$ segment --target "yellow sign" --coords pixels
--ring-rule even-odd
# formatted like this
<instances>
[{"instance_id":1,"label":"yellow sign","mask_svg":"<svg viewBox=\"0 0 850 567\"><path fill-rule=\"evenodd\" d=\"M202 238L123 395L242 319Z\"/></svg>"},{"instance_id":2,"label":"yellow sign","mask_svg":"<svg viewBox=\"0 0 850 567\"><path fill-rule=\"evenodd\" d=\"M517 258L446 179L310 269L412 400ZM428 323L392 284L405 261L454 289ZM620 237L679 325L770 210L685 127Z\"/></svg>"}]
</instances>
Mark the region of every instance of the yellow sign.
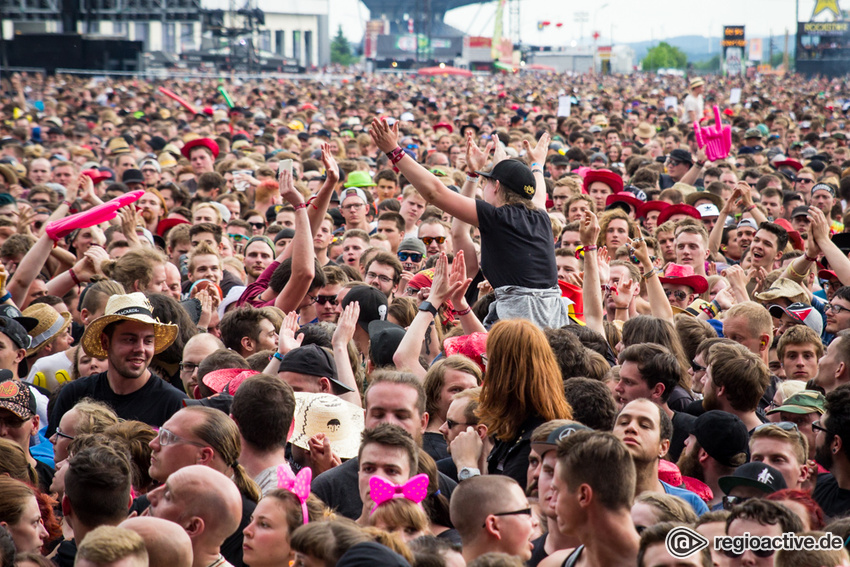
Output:
<instances>
[{"instance_id":1,"label":"yellow sign","mask_svg":"<svg viewBox=\"0 0 850 567\"><path fill-rule=\"evenodd\" d=\"M823 23L812 22L804 24L804 32L846 32L848 29L848 23L838 22L825 22Z\"/></svg>"},{"instance_id":2,"label":"yellow sign","mask_svg":"<svg viewBox=\"0 0 850 567\"><path fill-rule=\"evenodd\" d=\"M819 14L824 11L829 11L833 13L835 17L840 17L840 10L838 4L838 0L817 0L813 11L812 18L816 17Z\"/></svg>"}]
</instances>

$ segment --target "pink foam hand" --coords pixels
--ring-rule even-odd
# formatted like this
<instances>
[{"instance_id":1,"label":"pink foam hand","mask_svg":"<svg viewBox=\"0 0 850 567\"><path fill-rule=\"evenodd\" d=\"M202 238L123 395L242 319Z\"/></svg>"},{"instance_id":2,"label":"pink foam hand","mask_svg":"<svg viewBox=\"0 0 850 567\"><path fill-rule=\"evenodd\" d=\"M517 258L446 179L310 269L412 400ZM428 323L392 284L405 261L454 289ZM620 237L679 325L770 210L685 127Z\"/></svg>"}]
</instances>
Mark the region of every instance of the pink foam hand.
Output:
<instances>
[{"instance_id":1,"label":"pink foam hand","mask_svg":"<svg viewBox=\"0 0 850 567\"><path fill-rule=\"evenodd\" d=\"M188 102L172 91L163 87L159 87L159 92L171 98L180 104L190 112L193 114L198 114L197 110Z\"/></svg>"},{"instance_id":2,"label":"pink foam hand","mask_svg":"<svg viewBox=\"0 0 850 567\"><path fill-rule=\"evenodd\" d=\"M409 479L404 485L397 485L382 478L374 475L370 480L370 496L376 507L385 502L391 500L397 496L401 496L417 504L421 503L426 497L429 483L429 477L425 474L419 474Z\"/></svg>"},{"instance_id":3,"label":"pink foam hand","mask_svg":"<svg viewBox=\"0 0 850 567\"><path fill-rule=\"evenodd\" d=\"M284 464L277 467L278 483L278 488L287 490L296 495L301 503L304 524L309 523L309 515L307 505L307 501L310 495L311 490L312 470L308 467L303 468L296 476L288 465Z\"/></svg>"},{"instance_id":4,"label":"pink foam hand","mask_svg":"<svg viewBox=\"0 0 850 567\"><path fill-rule=\"evenodd\" d=\"M700 127L698 123L694 121L693 126L697 143L700 148L704 148L706 156L709 161L715 161L726 158L729 154L732 144L730 125L723 125L721 115L718 106L714 106L715 123L714 126L704 127Z\"/></svg>"},{"instance_id":5,"label":"pink foam hand","mask_svg":"<svg viewBox=\"0 0 850 567\"><path fill-rule=\"evenodd\" d=\"M52 240L57 241L77 229L86 228L114 219L119 209L137 201L144 195L145 190L137 190L125 194L90 209L50 223L45 227L45 232Z\"/></svg>"}]
</instances>

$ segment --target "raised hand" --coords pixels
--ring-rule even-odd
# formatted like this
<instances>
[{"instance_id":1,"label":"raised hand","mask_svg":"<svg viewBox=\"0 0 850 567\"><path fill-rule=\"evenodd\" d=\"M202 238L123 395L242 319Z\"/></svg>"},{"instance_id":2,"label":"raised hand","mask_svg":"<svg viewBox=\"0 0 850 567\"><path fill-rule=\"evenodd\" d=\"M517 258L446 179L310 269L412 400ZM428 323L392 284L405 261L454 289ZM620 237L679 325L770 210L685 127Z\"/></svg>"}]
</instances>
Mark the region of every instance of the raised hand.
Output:
<instances>
[{"instance_id":1,"label":"raised hand","mask_svg":"<svg viewBox=\"0 0 850 567\"><path fill-rule=\"evenodd\" d=\"M527 140L523 140L523 146L528 156L531 163L538 163L542 167L545 163L548 152L550 140L550 136L548 132L544 132L541 136L536 145L532 148L530 144Z\"/></svg>"},{"instance_id":2,"label":"raised hand","mask_svg":"<svg viewBox=\"0 0 850 567\"><path fill-rule=\"evenodd\" d=\"M327 179L331 179L335 183L339 178L339 171L337 163L330 149L330 145L324 142L321 149L321 158L325 168Z\"/></svg>"},{"instance_id":3,"label":"raised hand","mask_svg":"<svg viewBox=\"0 0 850 567\"><path fill-rule=\"evenodd\" d=\"M295 187L292 172L285 169L279 173L279 189L281 197L295 207L304 203L304 197Z\"/></svg>"},{"instance_id":4,"label":"raised hand","mask_svg":"<svg viewBox=\"0 0 850 567\"><path fill-rule=\"evenodd\" d=\"M354 301L347 305L340 316L332 338L333 345L347 345L353 338L359 316L360 310L359 302Z\"/></svg>"},{"instance_id":5,"label":"raised hand","mask_svg":"<svg viewBox=\"0 0 850 567\"><path fill-rule=\"evenodd\" d=\"M584 212L584 216L580 223L579 230L581 243L583 247L596 245L597 240L600 232L600 227L597 216L591 211L588 210Z\"/></svg>"},{"instance_id":6,"label":"raised hand","mask_svg":"<svg viewBox=\"0 0 850 567\"><path fill-rule=\"evenodd\" d=\"M373 120L369 133L376 146L384 153L390 152L398 146L398 121L394 122L392 126L388 124L386 118L382 117Z\"/></svg>"},{"instance_id":7,"label":"raised hand","mask_svg":"<svg viewBox=\"0 0 850 567\"><path fill-rule=\"evenodd\" d=\"M466 163L469 171L472 172L482 170L486 165L489 154L493 149L493 142L488 142L483 151L479 147L475 142L471 130L469 130L467 134L466 153Z\"/></svg>"},{"instance_id":8,"label":"raised hand","mask_svg":"<svg viewBox=\"0 0 850 567\"><path fill-rule=\"evenodd\" d=\"M279 331L279 351L283 356L292 350L301 346L304 337L303 333L296 338L296 334L299 328L298 321L298 313L294 311L286 315Z\"/></svg>"},{"instance_id":9,"label":"raised hand","mask_svg":"<svg viewBox=\"0 0 850 567\"><path fill-rule=\"evenodd\" d=\"M698 123L694 121L693 126L697 143L700 148L705 148L705 153L708 160L715 161L726 158L729 154L732 144L730 125L723 125L721 115L718 106L715 105L713 110L715 115L715 122L714 126L704 127L700 127Z\"/></svg>"}]
</instances>

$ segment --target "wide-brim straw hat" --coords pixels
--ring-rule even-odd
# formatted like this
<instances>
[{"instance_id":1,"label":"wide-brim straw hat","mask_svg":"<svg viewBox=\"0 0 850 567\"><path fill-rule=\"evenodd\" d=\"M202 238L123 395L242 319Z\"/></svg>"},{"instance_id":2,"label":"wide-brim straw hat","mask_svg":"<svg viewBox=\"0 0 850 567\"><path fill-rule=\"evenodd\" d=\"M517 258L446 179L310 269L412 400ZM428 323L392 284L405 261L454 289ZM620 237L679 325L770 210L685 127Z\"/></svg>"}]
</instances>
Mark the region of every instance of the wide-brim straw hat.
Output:
<instances>
[{"instance_id":1,"label":"wide-brim straw hat","mask_svg":"<svg viewBox=\"0 0 850 567\"><path fill-rule=\"evenodd\" d=\"M28 332L32 339L30 348L26 352L27 357L31 356L37 353L68 328L71 324L72 318L70 312L59 313L52 307L43 303L29 306L22 314L26 317L30 317L38 320L38 325Z\"/></svg>"},{"instance_id":2,"label":"wide-brim straw hat","mask_svg":"<svg viewBox=\"0 0 850 567\"><path fill-rule=\"evenodd\" d=\"M154 318L152 306L143 293L138 292L128 294L111 296L108 300L104 314L90 323L86 328L81 341L84 351L90 356L103 359L108 357L108 352L102 347L101 336L104 328L111 323L119 321L136 321L153 325L155 337L154 354L158 354L170 346L176 338L178 330L178 325L163 323Z\"/></svg>"},{"instance_id":3,"label":"wide-brim straw hat","mask_svg":"<svg viewBox=\"0 0 850 567\"><path fill-rule=\"evenodd\" d=\"M358 456L361 434L365 427L363 409L334 395L322 393L313 393L295 392L296 404L294 416L294 430L290 443L308 451L310 438L319 433L324 433L331 445L333 452L342 459L349 459Z\"/></svg>"}]
</instances>

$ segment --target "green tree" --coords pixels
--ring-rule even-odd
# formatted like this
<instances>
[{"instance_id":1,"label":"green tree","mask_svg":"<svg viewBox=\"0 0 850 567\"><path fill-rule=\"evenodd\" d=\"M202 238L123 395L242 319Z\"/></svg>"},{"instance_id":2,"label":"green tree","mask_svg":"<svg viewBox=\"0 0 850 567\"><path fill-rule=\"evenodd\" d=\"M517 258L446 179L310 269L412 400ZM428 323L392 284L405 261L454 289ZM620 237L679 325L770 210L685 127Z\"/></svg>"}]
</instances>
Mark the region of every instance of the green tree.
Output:
<instances>
[{"instance_id":1,"label":"green tree","mask_svg":"<svg viewBox=\"0 0 850 567\"><path fill-rule=\"evenodd\" d=\"M720 70L720 56L716 55L708 60L693 63L694 69L700 71L712 72Z\"/></svg>"},{"instance_id":2,"label":"green tree","mask_svg":"<svg viewBox=\"0 0 850 567\"><path fill-rule=\"evenodd\" d=\"M331 52L331 63L338 64L345 66L349 66L356 62L358 58L352 54L351 46L344 34L341 25L339 25L337 34L334 37L330 46Z\"/></svg>"},{"instance_id":3,"label":"green tree","mask_svg":"<svg viewBox=\"0 0 850 567\"><path fill-rule=\"evenodd\" d=\"M642 60L643 69L649 71L654 71L661 68L667 68L684 69L687 63L687 56L679 49L665 42L662 42L648 50L646 57Z\"/></svg>"}]
</instances>

